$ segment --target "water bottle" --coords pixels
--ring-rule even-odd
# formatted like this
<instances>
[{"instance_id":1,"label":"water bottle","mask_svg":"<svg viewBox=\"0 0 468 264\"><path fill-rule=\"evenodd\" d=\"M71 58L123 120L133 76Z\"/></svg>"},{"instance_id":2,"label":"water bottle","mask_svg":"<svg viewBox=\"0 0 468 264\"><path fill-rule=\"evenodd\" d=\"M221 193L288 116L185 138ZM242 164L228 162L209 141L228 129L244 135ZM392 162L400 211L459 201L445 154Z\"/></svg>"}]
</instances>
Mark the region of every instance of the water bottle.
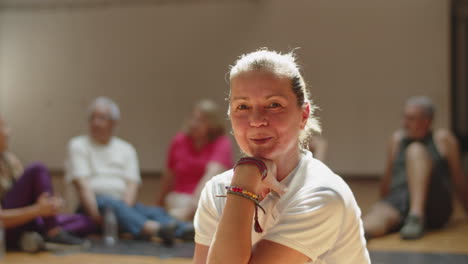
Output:
<instances>
[{"instance_id":1,"label":"water bottle","mask_svg":"<svg viewBox=\"0 0 468 264\"><path fill-rule=\"evenodd\" d=\"M118 241L118 223L115 214L111 208L106 208L104 212L104 244L107 246L111 246L115 245Z\"/></svg>"},{"instance_id":2,"label":"water bottle","mask_svg":"<svg viewBox=\"0 0 468 264\"><path fill-rule=\"evenodd\" d=\"M3 228L3 224L1 220L0 222L0 260L4 258L6 254L6 248L5 233L5 229Z\"/></svg>"}]
</instances>

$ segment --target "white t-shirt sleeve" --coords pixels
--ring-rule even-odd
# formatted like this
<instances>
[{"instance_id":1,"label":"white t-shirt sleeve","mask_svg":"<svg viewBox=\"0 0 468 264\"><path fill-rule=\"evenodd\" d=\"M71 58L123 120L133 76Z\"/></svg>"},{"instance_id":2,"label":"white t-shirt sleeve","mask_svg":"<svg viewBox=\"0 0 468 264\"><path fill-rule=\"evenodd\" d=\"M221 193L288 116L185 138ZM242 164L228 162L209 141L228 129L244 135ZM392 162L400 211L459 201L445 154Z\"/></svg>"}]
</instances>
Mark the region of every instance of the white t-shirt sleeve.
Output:
<instances>
[{"instance_id":1,"label":"white t-shirt sleeve","mask_svg":"<svg viewBox=\"0 0 468 264\"><path fill-rule=\"evenodd\" d=\"M89 159L86 147L82 144L83 142L76 139L72 139L68 145L68 159L66 169L67 167L67 177L69 181L79 178L83 178L87 177L91 175L91 171Z\"/></svg>"},{"instance_id":2,"label":"white t-shirt sleeve","mask_svg":"<svg viewBox=\"0 0 468 264\"><path fill-rule=\"evenodd\" d=\"M314 261L320 256L333 247L340 233L344 215L344 203L341 197L335 191L324 188L322 189L304 189L296 195L300 199L294 199L281 213L278 221L267 233L263 238L286 246L298 251L307 256Z\"/></svg>"},{"instance_id":3,"label":"white t-shirt sleeve","mask_svg":"<svg viewBox=\"0 0 468 264\"><path fill-rule=\"evenodd\" d=\"M133 146L129 145L128 154L128 159L126 163L125 164L125 168L124 177L132 182L141 183L141 179L139 167L138 158L137 153Z\"/></svg>"},{"instance_id":4,"label":"white t-shirt sleeve","mask_svg":"<svg viewBox=\"0 0 468 264\"><path fill-rule=\"evenodd\" d=\"M216 184L211 179L205 186L201 193L199 201L198 206L194 219L194 224L196 233L195 236L195 242L203 245L210 246L215 234L220 218L220 214L216 207L216 201L213 199L226 199L221 197L216 197Z\"/></svg>"}]
</instances>

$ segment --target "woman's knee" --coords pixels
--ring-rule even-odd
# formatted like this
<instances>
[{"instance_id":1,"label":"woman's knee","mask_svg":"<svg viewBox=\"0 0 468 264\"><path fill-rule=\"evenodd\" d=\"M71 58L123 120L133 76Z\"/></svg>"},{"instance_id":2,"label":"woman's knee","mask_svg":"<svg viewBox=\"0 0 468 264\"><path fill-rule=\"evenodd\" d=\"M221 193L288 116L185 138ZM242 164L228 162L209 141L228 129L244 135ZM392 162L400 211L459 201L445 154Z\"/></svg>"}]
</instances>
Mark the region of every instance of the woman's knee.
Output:
<instances>
[{"instance_id":1,"label":"woman's knee","mask_svg":"<svg viewBox=\"0 0 468 264\"><path fill-rule=\"evenodd\" d=\"M113 209L117 206L117 200L108 196L102 195L97 195L96 198L96 202L99 208L102 209L108 208Z\"/></svg>"},{"instance_id":2,"label":"woman's knee","mask_svg":"<svg viewBox=\"0 0 468 264\"><path fill-rule=\"evenodd\" d=\"M38 176L42 177L46 177L48 178L50 177L49 174L47 167L43 164L39 162L35 162L27 166L24 172L24 175L30 175L38 177Z\"/></svg>"},{"instance_id":3,"label":"woman's knee","mask_svg":"<svg viewBox=\"0 0 468 264\"><path fill-rule=\"evenodd\" d=\"M413 159L422 160L420 159L430 160L430 155L428 151L424 145L420 142L414 142L410 144L409 144L405 151L406 159Z\"/></svg>"},{"instance_id":4,"label":"woman's knee","mask_svg":"<svg viewBox=\"0 0 468 264\"><path fill-rule=\"evenodd\" d=\"M363 217L363 222L365 233L370 237L374 237L383 235L392 231L395 227L399 225L401 217L399 211L392 207L392 206L382 202L379 202L372 207L370 212Z\"/></svg>"}]
</instances>

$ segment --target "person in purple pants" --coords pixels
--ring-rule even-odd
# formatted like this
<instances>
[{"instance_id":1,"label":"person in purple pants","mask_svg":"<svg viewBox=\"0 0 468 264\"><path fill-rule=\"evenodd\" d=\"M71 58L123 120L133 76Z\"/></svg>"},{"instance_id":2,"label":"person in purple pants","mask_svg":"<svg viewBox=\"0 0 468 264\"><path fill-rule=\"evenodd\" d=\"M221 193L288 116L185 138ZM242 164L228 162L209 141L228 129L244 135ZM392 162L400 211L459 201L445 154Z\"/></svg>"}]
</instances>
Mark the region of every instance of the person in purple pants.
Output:
<instances>
[{"instance_id":1,"label":"person in purple pants","mask_svg":"<svg viewBox=\"0 0 468 264\"><path fill-rule=\"evenodd\" d=\"M8 248L17 248L28 251L39 250L39 244L50 245L54 248L83 246L89 242L76 236L83 235L93 231L95 225L87 216L75 214L71 215L64 215L58 214L64 202L60 197L53 195L51 180L47 168L39 163L33 163L23 170L23 166L11 152L7 151L8 145L9 127L0 115L0 220L6 231L6 243Z\"/></svg>"}]
</instances>

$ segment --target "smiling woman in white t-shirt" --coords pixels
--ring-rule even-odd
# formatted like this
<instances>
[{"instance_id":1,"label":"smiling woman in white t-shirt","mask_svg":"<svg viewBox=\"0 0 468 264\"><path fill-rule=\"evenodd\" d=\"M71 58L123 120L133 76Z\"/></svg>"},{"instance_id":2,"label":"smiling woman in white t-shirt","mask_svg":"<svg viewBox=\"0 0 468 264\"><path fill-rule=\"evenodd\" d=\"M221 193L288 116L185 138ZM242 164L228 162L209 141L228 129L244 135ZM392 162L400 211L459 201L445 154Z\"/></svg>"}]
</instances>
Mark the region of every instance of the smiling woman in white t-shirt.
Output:
<instances>
[{"instance_id":1,"label":"smiling woman in white t-shirt","mask_svg":"<svg viewBox=\"0 0 468 264\"><path fill-rule=\"evenodd\" d=\"M293 54L284 54L262 49L242 56L230 70L229 114L235 139L246 157L239 160L233 169L215 177L207 183L202 193L195 218L196 236L194 263L339 263L370 263L363 232L359 209L351 191L344 181L302 147L307 141L309 132L321 130L313 115L314 107L309 99L304 80L299 71Z\"/></svg>"}]
</instances>

